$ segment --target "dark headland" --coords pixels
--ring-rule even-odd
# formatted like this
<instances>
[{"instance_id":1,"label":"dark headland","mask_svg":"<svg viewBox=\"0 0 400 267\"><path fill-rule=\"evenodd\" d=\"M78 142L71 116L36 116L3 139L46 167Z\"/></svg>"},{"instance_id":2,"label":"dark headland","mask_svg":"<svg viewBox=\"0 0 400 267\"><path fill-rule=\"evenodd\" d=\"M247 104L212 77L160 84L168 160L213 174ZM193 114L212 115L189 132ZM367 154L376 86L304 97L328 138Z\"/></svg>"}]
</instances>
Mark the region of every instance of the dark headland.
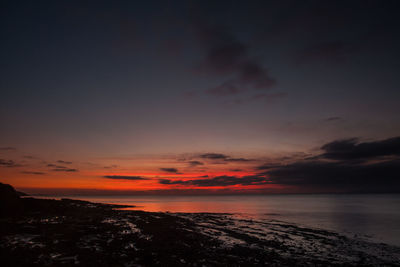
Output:
<instances>
[{"instance_id":1,"label":"dark headland","mask_svg":"<svg viewBox=\"0 0 400 267\"><path fill-rule=\"evenodd\" d=\"M284 222L273 220L267 222L237 217L231 214L189 213L156 213L117 209L125 206L92 203L83 201L64 199L60 200L36 199L28 196L23 197L9 185L0 184L0 257L2 266L337 266L400 266L400 248L384 244L373 243L361 239L347 237L338 233L317 229L311 229Z\"/></svg>"}]
</instances>

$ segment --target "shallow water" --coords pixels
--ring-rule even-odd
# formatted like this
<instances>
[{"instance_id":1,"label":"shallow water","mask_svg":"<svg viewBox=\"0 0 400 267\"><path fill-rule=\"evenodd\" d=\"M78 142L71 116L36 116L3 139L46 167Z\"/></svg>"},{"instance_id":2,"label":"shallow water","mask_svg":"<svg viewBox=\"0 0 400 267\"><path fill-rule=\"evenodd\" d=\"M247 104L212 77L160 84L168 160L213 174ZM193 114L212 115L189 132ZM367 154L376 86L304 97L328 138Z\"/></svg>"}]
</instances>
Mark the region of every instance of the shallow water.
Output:
<instances>
[{"instance_id":1,"label":"shallow water","mask_svg":"<svg viewBox=\"0 0 400 267\"><path fill-rule=\"evenodd\" d=\"M358 237L400 246L400 195L379 194L373 195L362 194L340 195L268 195L236 196L62 196L71 198L103 203L135 205L135 209L148 211L171 212L203 212L232 213L256 219L275 219L311 227L333 230L351 236L357 235Z\"/></svg>"}]
</instances>

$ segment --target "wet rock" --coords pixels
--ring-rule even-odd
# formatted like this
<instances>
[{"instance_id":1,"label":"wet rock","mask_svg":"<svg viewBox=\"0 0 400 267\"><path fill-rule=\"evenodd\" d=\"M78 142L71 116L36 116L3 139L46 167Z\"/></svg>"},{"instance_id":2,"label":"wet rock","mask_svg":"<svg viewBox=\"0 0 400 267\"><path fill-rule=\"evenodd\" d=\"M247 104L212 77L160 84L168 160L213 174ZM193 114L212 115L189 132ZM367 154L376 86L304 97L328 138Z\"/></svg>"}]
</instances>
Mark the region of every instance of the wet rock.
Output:
<instances>
[{"instance_id":1,"label":"wet rock","mask_svg":"<svg viewBox=\"0 0 400 267\"><path fill-rule=\"evenodd\" d=\"M25 212L20 216L0 219L0 257L4 266L178 266L357 266L396 266L400 261L400 248L383 244L371 243L361 239L345 237L337 233L318 229L311 229L281 221L248 219L232 214L194 213L156 213L128 210L118 210L119 206L71 200L49 200L29 198L21 198Z\"/></svg>"}]
</instances>

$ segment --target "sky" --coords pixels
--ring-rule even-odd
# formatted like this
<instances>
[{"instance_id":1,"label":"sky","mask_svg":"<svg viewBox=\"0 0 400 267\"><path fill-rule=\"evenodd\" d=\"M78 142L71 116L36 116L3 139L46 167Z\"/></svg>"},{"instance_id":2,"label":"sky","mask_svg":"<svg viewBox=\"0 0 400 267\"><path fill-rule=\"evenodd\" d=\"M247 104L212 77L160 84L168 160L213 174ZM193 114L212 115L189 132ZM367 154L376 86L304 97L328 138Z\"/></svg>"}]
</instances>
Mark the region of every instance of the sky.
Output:
<instances>
[{"instance_id":1,"label":"sky","mask_svg":"<svg viewBox=\"0 0 400 267\"><path fill-rule=\"evenodd\" d=\"M0 45L0 181L30 193L79 194L248 194L275 193L374 192L385 193L400 192L400 58L399 3L392 0L296 1L116 1L2 1L0 11L1 40Z\"/></svg>"}]
</instances>

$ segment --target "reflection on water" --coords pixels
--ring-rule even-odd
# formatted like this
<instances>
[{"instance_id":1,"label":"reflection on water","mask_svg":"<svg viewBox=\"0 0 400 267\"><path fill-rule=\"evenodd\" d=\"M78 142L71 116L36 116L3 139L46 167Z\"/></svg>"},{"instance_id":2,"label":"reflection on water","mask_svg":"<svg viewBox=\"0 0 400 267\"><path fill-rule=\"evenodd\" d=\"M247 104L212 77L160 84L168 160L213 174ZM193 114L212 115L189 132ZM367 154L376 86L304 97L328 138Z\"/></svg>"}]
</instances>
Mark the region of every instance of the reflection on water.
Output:
<instances>
[{"instance_id":1,"label":"reflection on water","mask_svg":"<svg viewBox=\"0 0 400 267\"><path fill-rule=\"evenodd\" d=\"M340 232L363 237L368 237L390 244L400 245L400 195L273 195L263 196L258 195L254 196L103 196L99 197L93 196L74 196L69 198L81 199L95 202L133 205L137 206L133 209L149 211L172 212L200 212L233 213L249 216L255 219L276 219L309 226L333 230Z\"/></svg>"}]
</instances>

